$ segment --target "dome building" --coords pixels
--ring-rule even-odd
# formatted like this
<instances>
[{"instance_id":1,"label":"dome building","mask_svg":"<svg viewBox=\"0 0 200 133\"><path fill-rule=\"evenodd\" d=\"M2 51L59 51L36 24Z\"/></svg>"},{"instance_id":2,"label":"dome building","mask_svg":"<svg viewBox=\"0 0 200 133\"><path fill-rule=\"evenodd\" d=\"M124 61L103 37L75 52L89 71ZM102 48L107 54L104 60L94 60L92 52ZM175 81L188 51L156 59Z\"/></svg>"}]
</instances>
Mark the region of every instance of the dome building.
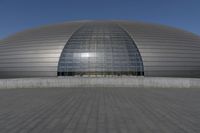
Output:
<instances>
[{"instance_id":1,"label":"dome building","mask_svg":"<svg viewBox=\"0 0 200 133\"><path fill-rule=\"evenodd\" d=\"M120 76L136 76L159 77L200 77L200 37L192 33L183 30L161 25L127 21L76 21L74 22L68 22L61 24L50 25L32 29L20 32L3 39L0 42L0 78L39 77L73 76L105 77Z\"/></svg>"}]
</instances>

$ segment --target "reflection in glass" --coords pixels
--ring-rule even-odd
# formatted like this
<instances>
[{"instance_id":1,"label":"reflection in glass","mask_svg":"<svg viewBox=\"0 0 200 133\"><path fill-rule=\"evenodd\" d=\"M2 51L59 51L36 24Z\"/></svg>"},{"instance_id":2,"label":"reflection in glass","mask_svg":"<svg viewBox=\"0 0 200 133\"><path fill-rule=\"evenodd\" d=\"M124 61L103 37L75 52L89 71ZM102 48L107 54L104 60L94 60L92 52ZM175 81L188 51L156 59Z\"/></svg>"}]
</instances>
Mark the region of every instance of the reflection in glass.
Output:
<instances>
[{"instance_id":1,"label":"reflection in glass","mask_svg":"<svg viewBox=\"0 0 200 133\"><path fill-rule=\"evenodd\" d=\"M77 75L82 76L96 76L103 75L101 76L111 75L109 76L116 75L120 76L123 75L130 75L135 76L144 75L142 59L138 50L134 42L127 32L120 27L119 25L111 23L88 23L75 32L72 36L68 41L63 50L59 61L58 70L58 76L73 76Z\"/></svg>"}]
</instances>

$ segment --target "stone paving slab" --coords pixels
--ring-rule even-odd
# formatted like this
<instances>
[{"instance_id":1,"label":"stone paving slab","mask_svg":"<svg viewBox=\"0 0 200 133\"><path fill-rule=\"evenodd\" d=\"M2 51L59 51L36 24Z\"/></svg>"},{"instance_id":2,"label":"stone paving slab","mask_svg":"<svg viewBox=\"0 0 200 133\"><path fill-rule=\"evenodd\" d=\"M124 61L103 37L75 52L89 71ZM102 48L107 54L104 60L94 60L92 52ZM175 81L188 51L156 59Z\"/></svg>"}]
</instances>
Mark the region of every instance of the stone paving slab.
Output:
<instances>
[{"instance_id":1,"label":"stone paving slab","mask_svg":"<svg viewBox=\"0 0 200 133\"><path fill-rule=\"evenodd\" d=\"M150 88L77 88L50 88L42 89L37 88L33 89L22 89L0 90L0 133L200 133L200 89L180 89L172 88L168 89Z\"/></svg>"}]
</instances>

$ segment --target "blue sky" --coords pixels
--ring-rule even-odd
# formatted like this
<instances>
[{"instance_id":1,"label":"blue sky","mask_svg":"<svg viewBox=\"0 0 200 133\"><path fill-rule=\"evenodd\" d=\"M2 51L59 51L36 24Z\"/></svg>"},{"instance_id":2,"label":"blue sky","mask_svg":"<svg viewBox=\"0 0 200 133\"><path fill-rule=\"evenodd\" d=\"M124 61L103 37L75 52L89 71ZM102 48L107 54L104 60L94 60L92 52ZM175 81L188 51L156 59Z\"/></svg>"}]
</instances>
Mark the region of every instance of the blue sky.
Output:
<instances>
[{"instance_id":1,"label":"blue sky","mask_svg":"<svg viewBox=\"0 0 200 133\"><path fill-rule=\"evenodd\" d=\"M101 19L99 20L110 19L133 20L163 24L187 30L196 33L200 35L200 0L0 0L0 38L2 38L22 30L48 24L58 23L66 21L77 20L86 20Z\"/></svg>"}]
</instances>

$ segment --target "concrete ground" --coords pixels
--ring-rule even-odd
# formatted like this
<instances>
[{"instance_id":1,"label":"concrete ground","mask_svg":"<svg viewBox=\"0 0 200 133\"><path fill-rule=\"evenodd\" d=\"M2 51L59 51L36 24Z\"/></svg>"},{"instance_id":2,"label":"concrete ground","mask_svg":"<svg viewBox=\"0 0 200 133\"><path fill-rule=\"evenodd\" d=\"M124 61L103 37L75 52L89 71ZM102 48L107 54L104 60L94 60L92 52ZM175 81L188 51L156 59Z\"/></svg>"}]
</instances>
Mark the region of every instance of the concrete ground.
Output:
<instances>
[{"instance_id":1,"label":"concrete ground","mask_svg":"<svg viewBox=\"0 0 200 133\"><path fill-rule=\"evenodd\" d=\"M178 89L170 88L172 89L146 88L148 89L140 88L52 88L40 89L34 88L36 89L22 89L0 90L0 133L200 133L200 89Z\"/></svg>"}]
</instances>

